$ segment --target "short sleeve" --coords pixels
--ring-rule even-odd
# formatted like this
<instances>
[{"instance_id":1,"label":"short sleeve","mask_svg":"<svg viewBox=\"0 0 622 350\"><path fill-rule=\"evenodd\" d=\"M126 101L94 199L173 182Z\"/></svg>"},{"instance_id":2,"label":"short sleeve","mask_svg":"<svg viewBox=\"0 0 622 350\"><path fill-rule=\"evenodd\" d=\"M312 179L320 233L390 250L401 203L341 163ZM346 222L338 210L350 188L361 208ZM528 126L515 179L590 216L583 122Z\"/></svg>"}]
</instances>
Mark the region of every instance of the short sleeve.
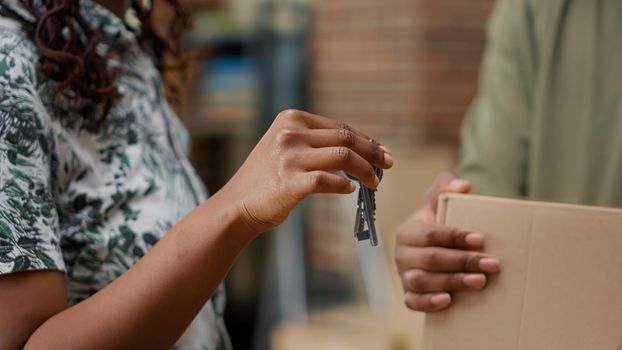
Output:
<instances>
[{"instance_id":1,"label":"short sleeve","mask_svg":"<svg viewBox=\"0 0 622 350\"><path fill-rule=\"evenodd\" d=\"M0 274L33 270L52 270L65 271L60 246L58 231L58 215L56 209L52 183L53 148L54 143L47 116L36 89L35 52L31 45L23 36L15 24L6 19L0 18L0 78Z\"/></svg>"},{"instance_id":2,"label":"short sleeve","mask_svg":"<svg viewBox=\"0 0 622 350\"><path fill-rule=\"evenodd\" d=\"M472 182L475 191L482 194L516 196L525 195L528 173L528 160L531 132L532 94L534 82L535 58L535 46L531 30L529 7L526 0L499 0L489 23L486 49L480 75L479 92L463 124L462 133L460 176Z\"/></svg>"}]
</instances>

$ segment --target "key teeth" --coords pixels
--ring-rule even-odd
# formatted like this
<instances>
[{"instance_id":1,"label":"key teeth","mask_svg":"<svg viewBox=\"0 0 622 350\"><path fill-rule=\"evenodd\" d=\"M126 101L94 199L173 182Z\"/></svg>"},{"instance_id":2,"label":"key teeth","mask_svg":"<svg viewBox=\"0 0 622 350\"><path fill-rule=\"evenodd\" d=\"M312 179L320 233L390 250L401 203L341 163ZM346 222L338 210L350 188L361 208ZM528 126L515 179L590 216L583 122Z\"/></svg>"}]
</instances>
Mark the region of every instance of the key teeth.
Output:
<instances>
[{"instance_id":1,"label":"key teeth","mask_svg":"<svg viewBox=\"0 0 622 350\"><path fill-rule=\"evenodd\" d=\"M367 188L358 180L359 184L359 190L357 204L357 209L354 235L358 241L370 240L371 246L378 246L378 241L375 230L376 210L376 197L375 199L376 190ZM383 173L382 169L376 168L374 170L379 178L382 179ZM366 225L368 229L364 229Z\"/></svg>"},{"instance_id":2,"label":"key teeth","mask_svg":"<svg viewBox=\"0 0 622 350\"><path fill-rule=\"evenodd\" d=\"M370 234L368 230L366 230L357 232L356 233L355 235L357 239L359 241L369 240L370 238Z\"/></svg>"}]
</instances>

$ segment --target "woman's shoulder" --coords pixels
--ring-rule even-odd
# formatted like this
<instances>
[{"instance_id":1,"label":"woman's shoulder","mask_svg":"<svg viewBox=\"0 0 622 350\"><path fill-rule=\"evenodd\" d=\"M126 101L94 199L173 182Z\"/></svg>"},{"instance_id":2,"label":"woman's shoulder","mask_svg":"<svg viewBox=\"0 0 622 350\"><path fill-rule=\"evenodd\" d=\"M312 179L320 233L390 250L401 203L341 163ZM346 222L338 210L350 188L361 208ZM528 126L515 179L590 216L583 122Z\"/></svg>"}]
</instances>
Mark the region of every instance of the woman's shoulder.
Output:
<instances>
[{"instance_id":1,"label":"woman's shoulder","mask_svg":"<svg viewBox=\"0 0 622 350\"><path fill-rule=\"evenodd\" d=\"M34 83L36 76L36 65L39 60L39 56L38 51L35 46L24 31L20 23L13 19L5 16L0 16L0 85L3 91L1 94L8 88L17 87L23 83Z\"/></svg>"},{"instance_id":2,"label":"woman's shoulder","mask_svg":"<svg viewBox=\"0 0 622 350\"><path fill-rule=\"evenodd\" d=\"M37 87L37 72L36 67L39 61L39 55L35 46L31 41L23 30L18 22L10 18L0 16L0 110L7 112L7 109L14 111L15 109L26 108L32 109L37 104L35 100L38 100Z\"/></svg>"}]
</instances>

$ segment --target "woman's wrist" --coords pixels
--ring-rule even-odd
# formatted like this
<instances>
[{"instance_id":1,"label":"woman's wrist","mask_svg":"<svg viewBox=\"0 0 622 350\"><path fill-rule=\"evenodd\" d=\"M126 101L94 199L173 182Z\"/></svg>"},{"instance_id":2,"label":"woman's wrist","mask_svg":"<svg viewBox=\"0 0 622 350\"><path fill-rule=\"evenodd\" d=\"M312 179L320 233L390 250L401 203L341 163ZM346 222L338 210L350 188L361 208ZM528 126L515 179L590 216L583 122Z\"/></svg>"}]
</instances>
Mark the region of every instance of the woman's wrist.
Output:
<instances>
[{"instance_id":1,"label":"woman's wrist","mask_svg":"<svg viewBox=\"0 0 622 350\"><path fill-rule=\"evenodd\" d=\"M231 248L241 249L257 237L262 232L257 232L253 227L249 225L242 212L236 202L223 191L219 191L207 200L197 209L203 221L207 222L207 231L212 232L222 232L223 238Z\"/></svg>"}]
</instances>

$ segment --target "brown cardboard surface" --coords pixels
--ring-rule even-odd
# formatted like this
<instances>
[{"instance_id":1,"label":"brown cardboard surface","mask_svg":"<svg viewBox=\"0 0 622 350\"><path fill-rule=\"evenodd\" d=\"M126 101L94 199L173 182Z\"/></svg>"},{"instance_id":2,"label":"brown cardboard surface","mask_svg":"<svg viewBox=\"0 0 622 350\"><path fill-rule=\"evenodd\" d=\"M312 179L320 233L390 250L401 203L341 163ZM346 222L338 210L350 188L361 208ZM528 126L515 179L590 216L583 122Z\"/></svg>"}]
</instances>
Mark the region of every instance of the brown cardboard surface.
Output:
<instances>
[{"instance_id":1,"label":"brown cardboard surface","mask_svg":"<svg viewBox=\"0 0 622 350\"><path fill-rule=\"evenodd\" d=\"M423 323L423 314L411 310L406 307L403 300L404 293L395 263L395 234L398 228L411 213L419 206L425 192L440 172L454 167L457 157L457 150L452 147L429 147L411 148L407 154L394 153L395 166L384 174L383 181L376 195L377 203L377 227L382 236L382 240L379 249L385 249L392 272L394 297L395 305L392 316L395 321L395 326L401 338L408 340L402 349L413 350L421 350Z\"/></svg>"},{"instance_id":2,"label":"brown cardboard surface","mask_svg":"<svg viewBox=\"0 0 622 350\"><path fill-rule=\"evenodd\" d=\"M472 349L562 349L566 350L615 349L622 341L622 210L495 198L467 195L446 194L442 196L439 206L439 221L447 225L477 230L486 236L486 251L500 258L502 271L499 275L491 277L487 288L479 293L455 293L452 308L437 314L425 315L423 350Z\"/></svg>"}]
</instances>

